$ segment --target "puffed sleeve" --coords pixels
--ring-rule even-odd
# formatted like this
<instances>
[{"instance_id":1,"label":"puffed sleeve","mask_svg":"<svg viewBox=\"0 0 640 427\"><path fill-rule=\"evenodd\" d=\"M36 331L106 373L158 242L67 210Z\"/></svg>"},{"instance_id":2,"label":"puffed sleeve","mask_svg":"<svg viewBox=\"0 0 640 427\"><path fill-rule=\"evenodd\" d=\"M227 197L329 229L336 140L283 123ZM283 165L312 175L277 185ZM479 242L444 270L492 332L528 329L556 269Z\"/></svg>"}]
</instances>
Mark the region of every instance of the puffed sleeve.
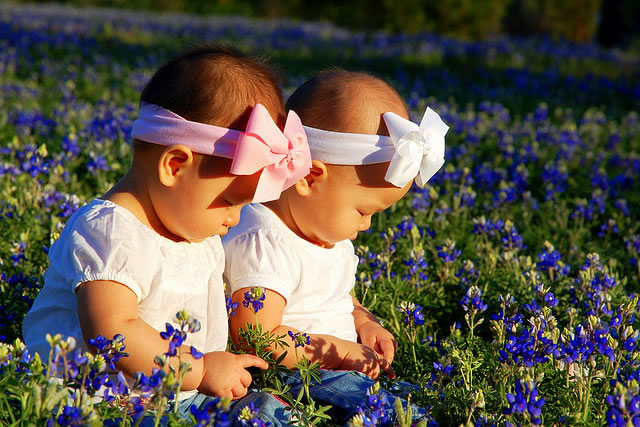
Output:
<instances>
[{"instance_id":1,"label":"puffed sleeve","mask_svg":"<svg viewBox=\"0 0 640 427\"><path fill-rule=\"evenodd\" d=\"M258 229L242 234L230 241L223 241L225 253L225 280L228 284L232 293L242 288L260 286L275 291L287 300L299 283L301 270L299 257L293 251L290 244L274 231Z\"/></svg>"},{"instance_id":2,"label":"puffed sleeve","mask_svg":"<svg viewBox=\"0 0 640 427\"><path fill-rule=\"evenodd\" d=\"M133 291L139 301L148 294L153 277L158 258L154 251L158 251L144 234L143 225L128 221L119 221L116 216L107 215L93 218L83 218L77 221L65 242L65 247L62 251L66 256L64 261L65 277L72 277L71 285L74 292L79 285L88 281L104 280L117 282L127 287Z\"/></svg>"}]
</instances>

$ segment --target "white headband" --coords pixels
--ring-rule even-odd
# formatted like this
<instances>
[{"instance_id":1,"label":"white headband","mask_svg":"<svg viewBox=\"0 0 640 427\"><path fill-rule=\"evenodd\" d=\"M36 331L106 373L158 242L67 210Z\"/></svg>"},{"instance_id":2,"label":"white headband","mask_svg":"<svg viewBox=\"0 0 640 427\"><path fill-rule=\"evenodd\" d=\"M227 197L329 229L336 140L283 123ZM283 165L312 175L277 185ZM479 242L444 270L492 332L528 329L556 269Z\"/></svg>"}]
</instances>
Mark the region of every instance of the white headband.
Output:
<instances>
[{"instance_id":1,"label":"white headband","mask_svg":"<svg viewBox=\"0 0 640 427\"><path fill-rule=\"evenodd\" d=\"M401 189L414 179L419 186L423 187L427 182L444 164L445 144L444 138L449 128L435 111L427 107L419 126L415 123L391 112L383 113L383 119L391 136L334 132L304 126L312 158L329 164L346 165L362 165L386 162L390 162L384 179Z\"/></svg>"}]
</instances>

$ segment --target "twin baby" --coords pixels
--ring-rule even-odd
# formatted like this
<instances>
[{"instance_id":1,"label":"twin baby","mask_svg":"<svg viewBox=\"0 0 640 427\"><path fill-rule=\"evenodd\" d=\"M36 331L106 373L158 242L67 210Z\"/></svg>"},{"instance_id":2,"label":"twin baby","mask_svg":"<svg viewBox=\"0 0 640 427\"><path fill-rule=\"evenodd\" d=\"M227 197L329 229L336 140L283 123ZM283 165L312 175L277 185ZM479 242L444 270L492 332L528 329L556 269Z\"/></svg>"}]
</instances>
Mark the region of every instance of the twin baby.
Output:
<instances>
[{"instance_id":1,"label":"twin baby","mask_svg":"<svg viewBox=\"0 0 640 427\"><path fill-rule=\"evenodd\" d=\"M152 372L155 356L167 352L167 344L158 333L183 308L202 323L201 331L189 335L183 347L183 358L193 368L184 378L179 398L181 415L187 416L190 406L204 407L212 395L236 399L231 409L237 412L250 402L261 408L261 417L275 425L287 425L291 415L280 401L263 392L247 392L252 380L247 367L268 368L265 361L253 355L226 352L229 329L223 275L235 302L241 302L245 293L257 285L267 289L263 308L256 316L264 328L280 335L299 331L309 334L310 344L304 347L304 355L322 367L321 383L311 386L311 396L322 403L332 404L344 420L351 417L382 370L393 377L391 366L397 346L396 340L352 295L358 261L351 241L370 226L372 215L389 207L405 195L414 181L422 185L443 165L445 124L429 108L419 127L408 120L408 111L400 96L386 82L367 74L333 70L321 72L294 92L285 107L275 74L264 62L225 47L198 47L166 63L154 75L141 93L139 115L132 129L134 151L131 169L105 194L75 212L49 251L50 265L44 274L45 284L23 322L23 334L29 348L46 359L50 350L45 335L58 333L74 338L86 350L89 338L123 334L129 355L116 364L128 377L137 371ZM238 330L255 321L253 311L240 304L230 322L232 339L238 340ZM295 373L286 378L294 391L302 385ZM295 364L295 354L290 350L282 362L291 368ZM205 354L201 359L190 356L191 345Z\"/></svg>"}]
</instances>

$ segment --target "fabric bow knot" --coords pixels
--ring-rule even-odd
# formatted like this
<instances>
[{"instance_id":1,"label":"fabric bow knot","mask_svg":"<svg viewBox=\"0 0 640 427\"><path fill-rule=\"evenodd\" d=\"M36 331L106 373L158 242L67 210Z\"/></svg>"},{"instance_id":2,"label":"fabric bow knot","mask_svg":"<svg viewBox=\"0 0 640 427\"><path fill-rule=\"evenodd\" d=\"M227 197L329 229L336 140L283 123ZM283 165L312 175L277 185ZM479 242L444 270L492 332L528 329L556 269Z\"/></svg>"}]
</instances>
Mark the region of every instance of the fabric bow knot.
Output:
<instances>
[{"instance_id":1,"label":"fabric bow knot","mask_svg":"<svg viewBox=\"0 0 640 427\"><path fill-rule=\"evenodd\" d=\"M280 193L308 174L311 167L311 156L305 132L300 119L295 112L289 111L283 132L279 129L264 106L256 104L249 119L245 132L238 139L237 144L230 172L237 175L250 175L262 170L253 201L258 203L279 198Z\"/></svg>"},{"instance_id":2,"label":"fabric bow knot","mask_svg":"<svg viewBox=\"0 0 640 427\"><path fill-rule=\"evenodd\" d=\"M415 178L417 186L423 187L428 181L444 164L445 144L444 138L449 128L441 119L437 113L428 107L426 110L419 126L412 122L392 112L384 113L383 117L391 139L395 148L395 152L391 160L384 179L401 189Z\"/></svg>"}]
</instances>

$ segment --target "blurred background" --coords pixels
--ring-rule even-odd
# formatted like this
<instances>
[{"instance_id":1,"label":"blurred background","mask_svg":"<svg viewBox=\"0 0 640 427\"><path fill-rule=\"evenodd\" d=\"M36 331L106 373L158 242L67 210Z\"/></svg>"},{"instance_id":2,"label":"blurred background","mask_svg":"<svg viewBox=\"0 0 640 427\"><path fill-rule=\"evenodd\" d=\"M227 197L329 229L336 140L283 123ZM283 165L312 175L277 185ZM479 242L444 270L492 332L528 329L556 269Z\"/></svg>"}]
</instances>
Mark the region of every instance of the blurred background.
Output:
<instances>
[{"instance_id":1,"label":"blurred background","mask_svg":"<svg viewBox=\"0 0 640 427\"><path fill-rule=\"evenodd\" d=\"M240 15L263 18L297 18L305 20L324 20L350 29L383 30L406 33L427 32L469 40L484 40L504 34L518 36L543 35L575 42L598 42L604 46L639 44L640 1L634 0L441 0L437 1L421 0L360 0L311 2L302 0L135 0L61 0L61 4L80 6L94 6L141 10L181 12L209 15Z\"/></svg>"}]
</instances>

